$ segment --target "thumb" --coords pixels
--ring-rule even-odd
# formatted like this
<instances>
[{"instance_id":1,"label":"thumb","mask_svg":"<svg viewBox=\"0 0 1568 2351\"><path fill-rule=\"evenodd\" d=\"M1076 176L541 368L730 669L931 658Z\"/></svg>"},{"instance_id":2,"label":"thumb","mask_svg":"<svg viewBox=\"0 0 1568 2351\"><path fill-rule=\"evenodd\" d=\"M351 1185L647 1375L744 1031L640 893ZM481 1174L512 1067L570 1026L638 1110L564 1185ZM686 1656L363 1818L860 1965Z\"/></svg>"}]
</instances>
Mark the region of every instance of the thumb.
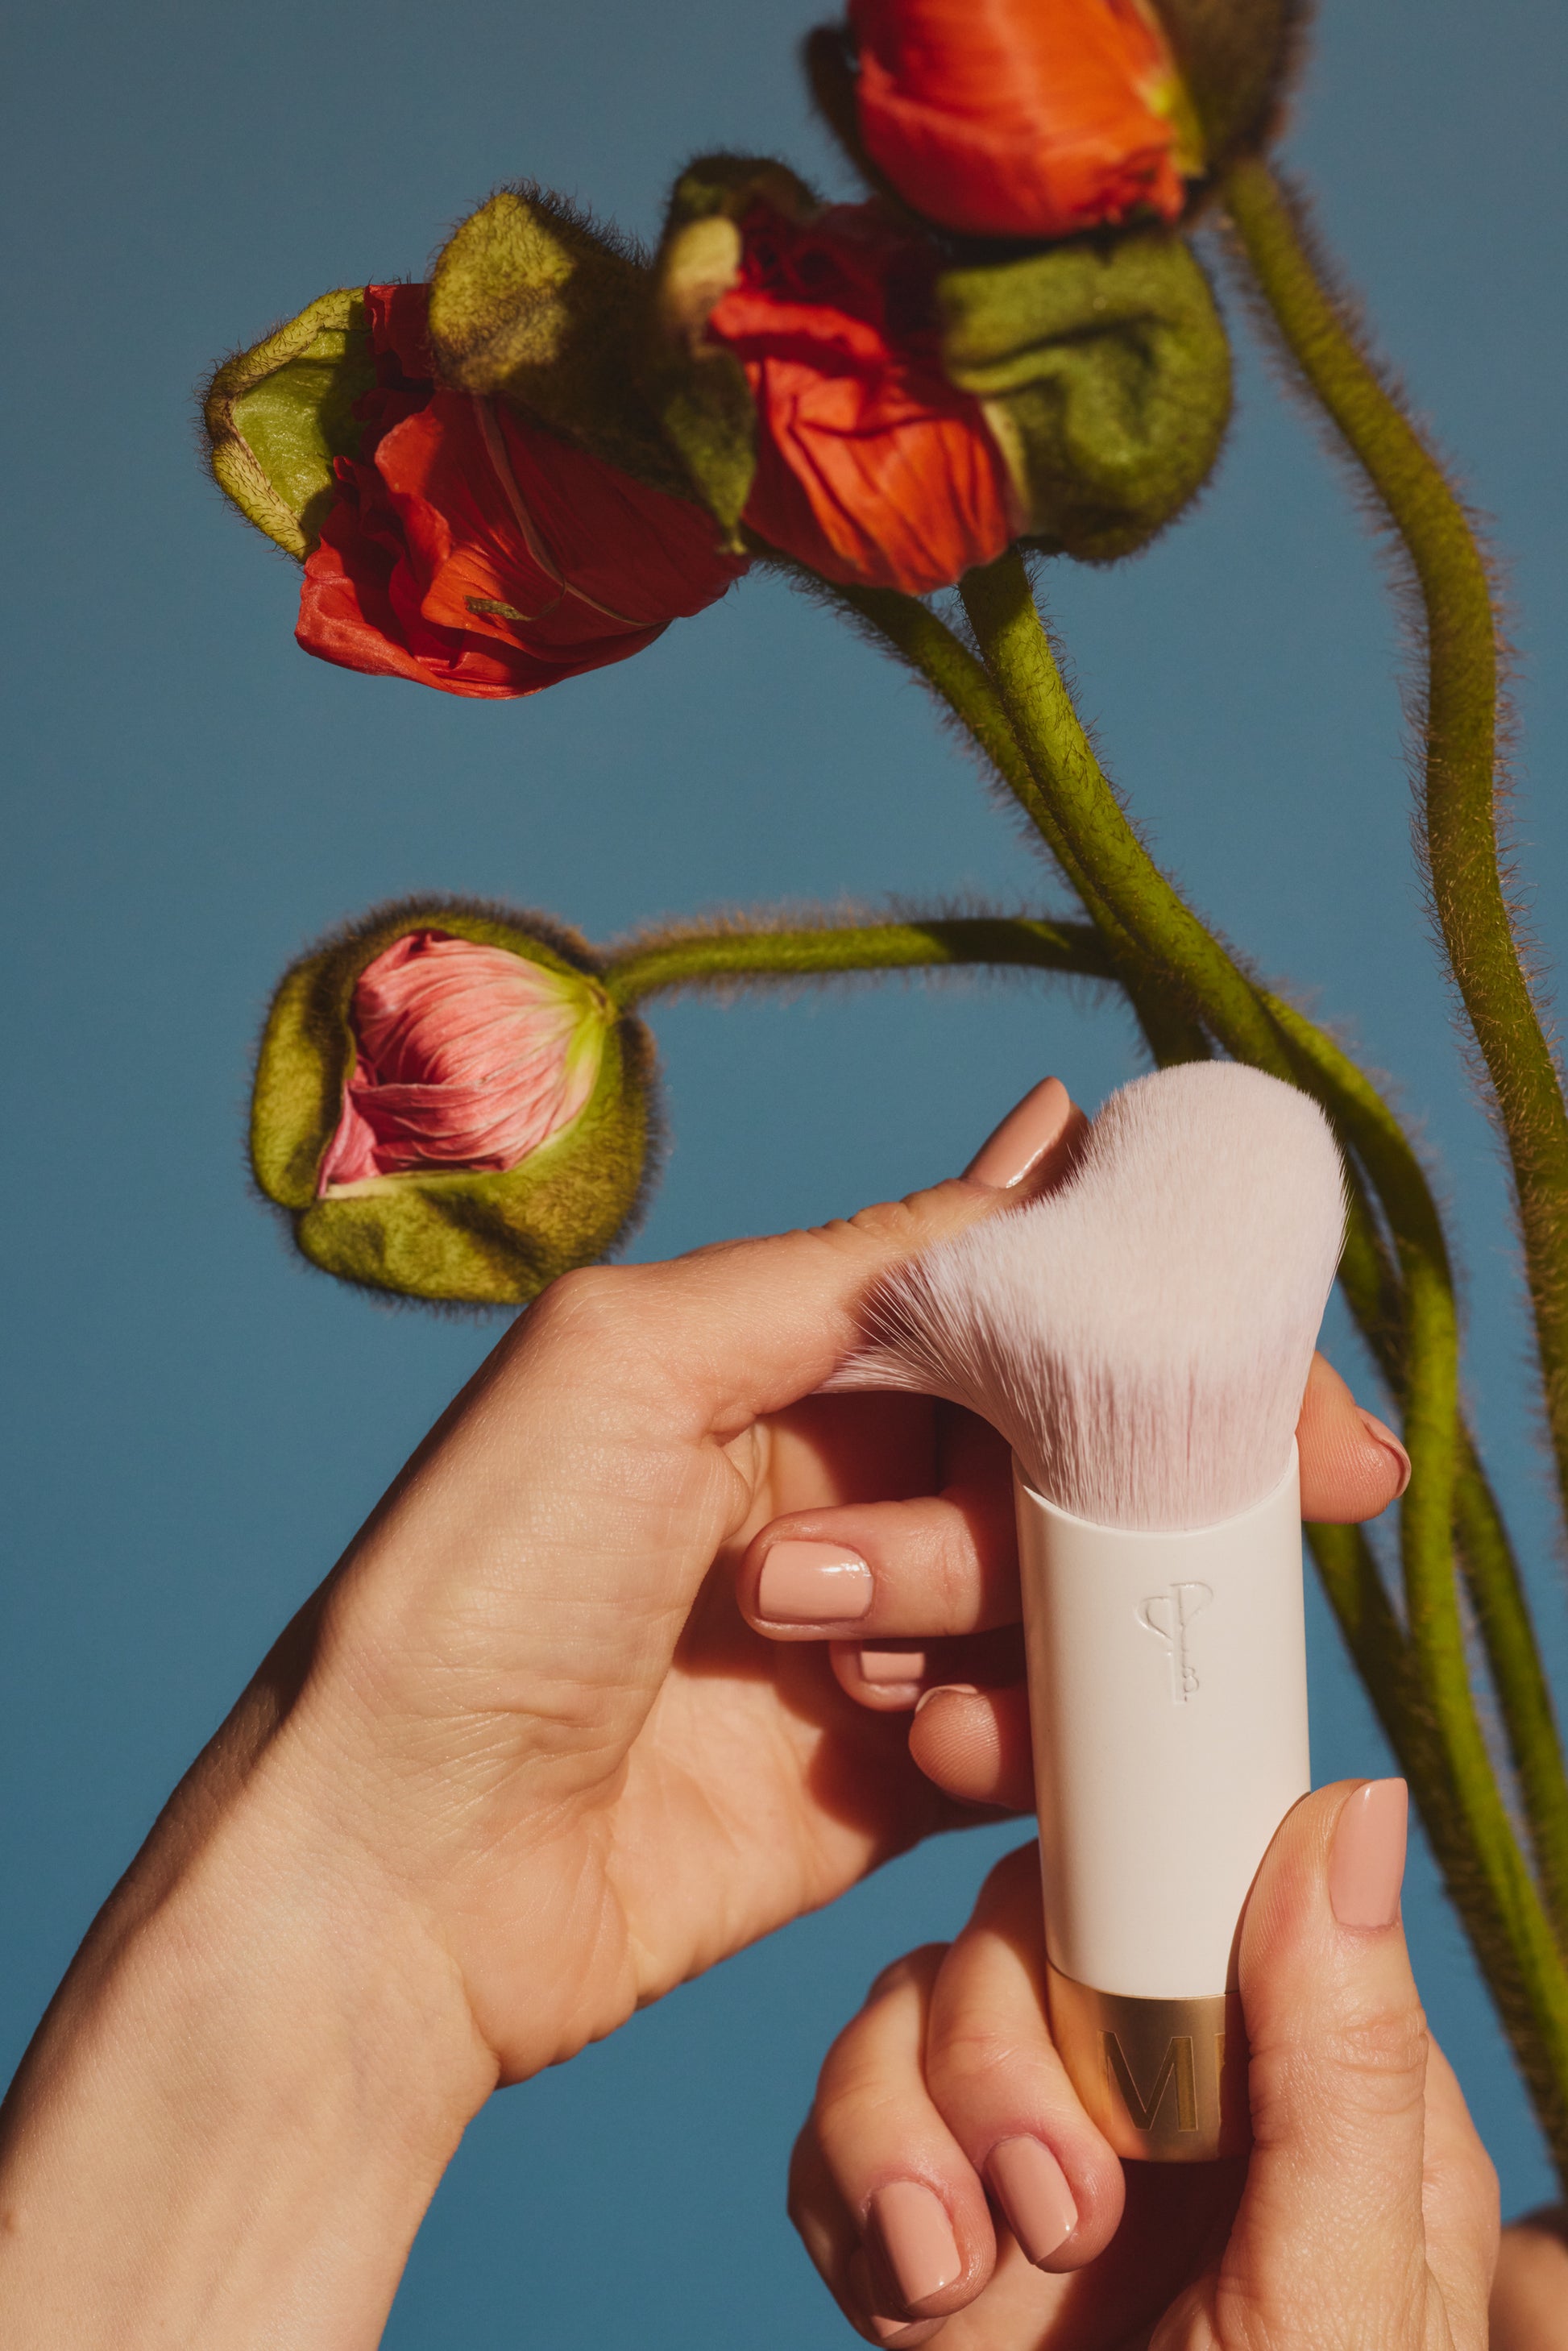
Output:
<instances>
[{"instance_id":1,"label":"thumb","mask_svg":"<svg viewBox=\"0 0 1568 2351\"><path fill-rule=\"evenodd\" d=\"M862 1308L879 1280L903 1261L1051 1182L1070 1156L1084 1123L1060 1081L1048 1077L1025 1096L990 1137L964 1176L815 1228L764 1238L715 1245L667 1262L565 1277L517 1327L517 1352L531 1357L571 1349L601 1394L618 1386L673 1435L726 1437L821 1388L857 1342Z\"/></svg>"},{"instance_id":2,"label":"thumb","mask_svg":"<svg viewBox=\"0 0 1568 2351\"><path fill-rule=\"evenodd\" d=\"M419 1650L431 1623L460 1616L482 1678L493 1678L499 1622L510 1625L536 1665L548 1650L561 1669L586 1656L596 1669L633 1649L640 1688L655 1679L695 1593L748 1499L726 1444L757 1421L819 1388L854 1343L863 1298L894 1264L1032 1189L1071 1145L1078 1116L1059 1081L1047 1080L1019 1104L967 1176L811 1230L718 1246L671 1262L568 1273L507 1334L407 1467L347 1555L340 1590L372 1625L383 1654ZM653 1641L643 1638L650 1616L663 1627ZM540 1633L547 1623L559 1631L554 1647Z\"/></svg>"},{"instance_id":3,"label":"thumb","mask_svg":"<svg viewBox=\"0 0 1568 2351\"><path fill-rule=\"evenodd\" d=\"M1302 1801L1277 1834L1251 1893L1240 1943L1240 1986L1250 2052L1249 2084L1254 2144L1239 2212L1219 2269L1193 2297L1207 2305L1176 2312L1156 2337L1161 2351L1190 2339L1228 2343L1265 2339L1272 2346L1372 2341L1396 2351L1429 2351L1450 2338L1427 2261L1422 2199L1428 2042L1399 1917L1406 1846L1406 1790L1400 1779L1329 1787Z\"/></svg>"}]
</instances>

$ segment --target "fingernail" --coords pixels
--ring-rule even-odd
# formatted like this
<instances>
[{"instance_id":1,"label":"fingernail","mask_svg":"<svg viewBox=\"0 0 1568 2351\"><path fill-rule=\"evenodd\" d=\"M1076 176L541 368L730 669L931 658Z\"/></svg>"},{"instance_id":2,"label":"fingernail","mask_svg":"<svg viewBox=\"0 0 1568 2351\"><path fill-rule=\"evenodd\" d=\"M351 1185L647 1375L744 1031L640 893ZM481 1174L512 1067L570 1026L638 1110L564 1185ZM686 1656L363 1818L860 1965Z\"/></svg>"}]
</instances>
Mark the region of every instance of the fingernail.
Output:
<instances>
[{"instance_id":1,"label":"fingernail","mask_svg":"<svg viewBox=\"0 0 1568 2351\"><path fill-rule=\"evenodd\" d=\"M890 2346L890 2351L915 2351L915 2347L929 2341L940 2332L946 2321L940 2319L915 2322L892 2319L872 2313L869 2323L879 2342Z\"/></svg>"},{"instance_id":2,"label":"fingernail","mask_svg":"<svg viewBox=\"0 0 1568 2351\"><path fill-rule=\"evenodd\" d=\"M1360 1416L1369 1437L1390 1456L1398 1471L1399 1480L1394 1499L1401 1498L1409 1485L1412 1467L1407 1452L1396 1434L1368 1410L1360 1407Z\"/></svg>"},{"instance_id":3,"label":"fingernail","mask_svg":"<svg viewBox=\"0 0 1568 2351\"><path fill-rule=\"evenodd\" d=\"M862 2250L852 2255L846 2277L852 2297L866 2314L866 2322L878 2342L893 2347L891 2351L912 2351L938 2334L946 2322L940 2319L915 2322L882 2315L872 2309L873 2292L866 2253Z\"/></svg>"},{"instance_id":4,"label":"fingernail","mask_svg":"<svg viewBox=\"0 0 1568 2351\"><path fill-rule=\"evenodd\" d=\"M873 1592L873 1575L864 1559L843 1546L819 1541L791 1539L776 1541L765 1554L758 1583L756 1606L758 1615L784 1624L842 1623L861 1619L870 1608Z\"/></svg>"},{"instance_id":5,"label":"fingernail","mask_svg":"<svg viewBox=\"0 0 1568 2351\"><path fill-rule=\"evenodd\" d=\"M917 1702L915 1710L916 1714L924 1710L932 1699L944 1695L977 1696L981 1694L978 1686L967 1684L944 1684L935 1686L924 1691Z\"/></svg>"},{"instance_id":6,"label":"fingernail","mask_svg":"<svg viewBox=\"0 0 1568 2351\"><path fill-rule=\"evenodd\" d=\"M1043 2142L1026 2135L1001 2141L992 2151L986 2164L986 2175L1019 2245L1032 2264L1040 2264L1058 2250L1076 2226L1079 2213L1060 2163Z\"/></svg>"},{"instance_id":7,"label":"fingernail","mask_svg":"<svg viewBox=\"0 0 1568 2351\"><path fill-rule=\"evenodd\" d=\"M911 2307L956 2282L963 2269L948 2213L941 2199L930 2188L913 2180L894 2181L875 2191L871 2200L870 2216L901 2298Z\"/></svg>"},{"instance_id":8,"label":"fingernail","mask_svg":"<svg viewBox=\"0 0 1568 2351\"><path fill-rule=\"evenodd\" d=\"M1354 1792L1343 1806L1334 1831L1328 1872L1331 1905L1337 1920L1345 1927L1365 1929L1388 1928L1397 1919L1406 1847L1407 1789L1403 1779L1392 1778L1368 1782Z\"/></svg>"},{"instance_id":9,"label":"fingernail","mask_svg":"<svg viewBox=\"0 0 1568 2351\"><path fill-rule=\"evenodd\" d=\"M1061 1081L1053 1077L1043 1080L1015 1106L988 1139L964 1173L968 1179L992 1188L1009 1188L1022 1181L1060 1138L1072 1113L1072 1103Z\"/></svg>"},{"instance_id":10,"label":"fingernail","mask_svg":"<svg viewBox=\"0 0 1568 2351\"><path fill-rule=\"evenodd\" d=\"M862 1645L858 1653L859 1670L863 1680L879 1687L894 1685L917 1686L924 1675L926 1660L924 1649L879 1648Z\"/></svg>"}]
</instances>

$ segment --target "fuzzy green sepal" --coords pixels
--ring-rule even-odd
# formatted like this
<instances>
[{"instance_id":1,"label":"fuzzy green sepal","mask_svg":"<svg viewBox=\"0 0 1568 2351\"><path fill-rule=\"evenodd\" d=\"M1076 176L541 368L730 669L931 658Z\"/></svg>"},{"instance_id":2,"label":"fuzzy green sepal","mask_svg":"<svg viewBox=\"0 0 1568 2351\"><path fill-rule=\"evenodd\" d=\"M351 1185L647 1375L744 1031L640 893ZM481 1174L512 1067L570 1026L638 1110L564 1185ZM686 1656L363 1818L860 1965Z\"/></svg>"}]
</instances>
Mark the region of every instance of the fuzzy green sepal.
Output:
<instances>
[{"instance_id":1,"label":"fuzzy green sepal","mask_svg":"<svg viewBox=\"0 0 1568 2351\"><path fill-rule=\"evenodd\" d=\"M334 496L334 458L358 454L360 433L352 403L375 382L375 370L361 288L343 288L326 294L253 348L225 361L214 376L203 402L211 467L216 482L244 516L285 550L303 561L315 546Z\"/></svg>"},{"instance_id":2,"label":"fuzzy green sepal","mask_svg":"<svg viewBox=\"0 0 1568 2351\"><path fill-rule=\"evenodd\" d=\"M342 1280L433 1301L496 1305L526 1303L560 1272L601 1259L631 1230L640 1209L657 1149L653 1045L644 1024L613 1006L600 979L601 961L579 936L541 916L488 905L413 901L382 909L289 968L274 998L258 1053L249 1142L256 1181L267 1198L290 1214L296 1243L310 1262ZM355 985L365 967L402 935L429 928L510 951L581 984L585 1019L600 1024L598 1081L572 1124L514 1168L500 1173L413 1173L383 1177L326 1198L317 1197L318 1171L340 1119L355 1053L350 1012Z\"/></svg>"},{"instance_id":3,"label":"fuzzy green sepal","mask_svg":"<svg viewBox=\"0 0 1568 2351\"><path fill-rule=\"evenodd\" d=\"M653 278L644 256L549 192L530 183L497 192L455 232L437 262L431 284L427 334L443 381L476 395L498 395L641 481L675 496L693 495L685 469L668 447L640 382L653 297Z\"/></svg>"},{"instance_id":4,"label":"fuzzy green sepal","mask_svg":"<svg viewBox=\"0 0 1568 2351\"><path fill-rule=\"evenodd\" d=\"M1231 411L1229 345L1206 276L1185 239L1163 229L1065 242L1008 263L946 271L936 284L945 365L951 381L981 399L1027 517L1024 535L1043 549L1092 561L1113 559L1141 548L1186 504L1213 467Z\"/></svg>"},{"instance_id":5,"label":"fuzzy green sepal","mask_svg":"<svg viewBox=\"0 0 1568 2351\"><path fill-rule=\"evenodd\" d=\"M1301 46L1309 10L1307 0L1155 0L1196 117L1208 169L1220 172L1239 154L1258 148L1271 136Z\"/></svg>"},{"instance_id":6,"label":"fuzzy green sepal","mask_svg":"<svg viewBox=\"0 0 1568 2351\"><path fill-rule=\"evenodd\" d=\"M792 219L808 218L820 208L815 193L787 167L772 160L718 154L695 159L674 187L656 263L655 327L643 372L651 404L695 491L718 523L731 551L741 551L740 520L755 475L757 427L754 403L739 360L706 340L707 316L739 272L742 219L759 202Z\"/></svg>"}]
</instances>

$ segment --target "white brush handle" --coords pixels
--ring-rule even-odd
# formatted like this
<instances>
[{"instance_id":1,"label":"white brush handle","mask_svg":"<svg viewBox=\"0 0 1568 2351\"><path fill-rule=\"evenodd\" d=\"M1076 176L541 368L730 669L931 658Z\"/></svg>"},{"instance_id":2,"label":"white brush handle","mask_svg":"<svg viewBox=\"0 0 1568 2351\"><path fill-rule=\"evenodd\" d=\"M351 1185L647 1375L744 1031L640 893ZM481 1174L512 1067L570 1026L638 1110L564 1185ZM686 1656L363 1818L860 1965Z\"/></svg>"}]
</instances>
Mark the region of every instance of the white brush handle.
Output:
<instances>
[{"instance_id":1,"label":"white brush handle","mask_svg":"<svg viewBox=\"0 0 1568 2351\"><path fill-rule=\"evenodd\" d=\"M1053 2022L1081 2095L1113 2107L1124 2152L1183 2159L1218 2152L1218 2120L1190 2121L1219 2095L1228 2036L1232 2076L1240 2059L1234 2001L1236 1930L1252 1877L1281 1820L1310 1785L1298 1464L1293 1446L1288 1471L1266 1499L1221 1526L1176 1534L1106 1529L1063 1513L1015 1476ZM1145 2049L1142 2075L1130 2043ZM1174 2032L1182 2008L1190 2032Z\"/></svg>"}]
</instances>

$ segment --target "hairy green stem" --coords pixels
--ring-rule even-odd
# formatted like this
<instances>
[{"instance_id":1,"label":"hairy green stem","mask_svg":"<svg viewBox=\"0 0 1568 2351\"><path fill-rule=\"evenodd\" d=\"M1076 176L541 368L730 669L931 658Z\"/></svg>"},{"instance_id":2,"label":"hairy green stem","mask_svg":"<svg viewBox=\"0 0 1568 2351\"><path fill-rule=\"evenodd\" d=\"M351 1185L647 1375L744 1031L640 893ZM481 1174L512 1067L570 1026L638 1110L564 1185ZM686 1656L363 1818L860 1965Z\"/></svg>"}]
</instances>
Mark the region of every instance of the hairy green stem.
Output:
<instances>
[{"instance_id":1,"label":"hairy green stem","mask_svg":"<svg viewBox=\"0 0 1568 2351\"><path fill-rule=\"evenodd\" d=\"M1464 1865L1449 1881L1485 1965L1500 1921L1522 1985L1523 2013L1511 2004L1507 1980L1497 1980L1498 1995L1560 2167L1568 2177L1568 1974L1504 1805L1470 1687L1454 1568L1452 1530L1458 1426L1458 1335L1446 1248L1431 1197L1393 1116L1338 1047L1286 1007L1266 1002L1240 967L1205 929L1148 856L1111 790L1073 708L1035 608L1022 563L1015 554L966 578L963 597L982 654L1031 770L1074 857L1135 944L1234 1055L1326 1094L1383 1197L1397 1253L1403 1303L1405 1429L1414 1471L1400 1519L1410 1649L1442 1757L1445 1785L1416 1786L1437 1818L1450 1793L1463 1828Z\"/></svg>"},{"instance_id":2,"label":"hairy green stem","mask_svg":"<svg viewBox=\"0 0 1568 2351\"><path fill-rule=\"evenodd\" d=\"M1547 1908L1561 1949L1568 1953L1568 1782L1552 1697L1537 1646L1519 1567L1498 1505L1469 1434L1462 1425L1455 1482L1455 1530L1460 1562L1497 1696Z\"/></svg>"},{"instance_id":3,"label":"hairy green stem","mask_svg":"<svg viewBox=\"0 0 1568 2351\"><path fill-rule=\"evenodd\" d=\"M1522 966L1499 862L1495 780L1500 692L1498 632L1485 561L1461 502L1438 462L1361 345L1347 304L1338 297L1290 197L1260 157L1235 164L1224 181L1224 200L1258 290L1291 359L1343 440L1407 549L1423 605L1427 667L1423 827L1433 898L1446 953L1488 1075L1513 1172L1526 1272L1540 1350L1547 1414L1565 1505L1568 1501L1568 1112L1558 1071Z\"/></svg>"},{"instance_id":4,"label":"hairy green stem","mask_svg":"<svg viewBox=\"0 0 1568 2351\"><path fill-rule=\"evenodd\" d=\"M1403 1290L1399 1332L1390 1331L1385 1280L1372 1289L1366 1273L1346 1292L1402 1404L1413 1464L1424 1445L1439 1463L1448 1496L1441 1519L1431 1500L1430 1471L1415 1478L1402 1515L1409 1620L1444 1726L1478 1770L1484 1741L1470 1693L1452 1575L1453 1534L1497 1692L1555 1941L1568 1953L1568 1778L1549 1688L1512 1547L1458 1409L1458 1338L1451 1275L1438 1212L1419 1162L1389 1107L1333 1039L1282 999L1265 993L1263 1000L1298 1059L1300 1078L1323 1101L1375 1184L1395 1235Z\"/></svg>"},{"instance_id":5,"label":"hairy green stem","mask_svg":"<svg viewBox=\"0 0 1568 2351\"><path fill-rule=\"evenodd\" d=\"M1237 1056L1281 1076L1289 1074L1280 1040L1248 977L1181 900L1143 846L1107 782L1071 702L1037 611L1024 562L1014 549L962 581L963 600L989 674L1034 780L1074 863L1090 876L1095 893L1143 958Z\"/></svg>"},{"instance_id":6,"label":"hairy green stem","mask_svg":"<svg viewBox=\"0 0 1568 2351\"><path fill-rule=\"evenodd\" d=\"M1032 968L1101 979L1112 978L1114 969L1092 925L1021 917L940 917L855 925L724 926L643 935L609 958L602 983L615 1004L627 1010L651 995L696 987L914 969L987 966Z\"/></svg>"},{"instance_id":7,"label":"hairy green stem","mask_svg":"<svg viewBox=\"0 0 1568 2351\"><path fill-rule=\"evenodd\" d=\"M966 581L966 602L991 675L926 608L887 595L853 600L859 619L873 623L969 728L1083 895L1162 1063L1207 1050L1197 1009L1229 1050L1309 1086L1330 1108L1352 1154L1353 1209L1343 1276L1355 1315L1405 1407L1416 1468L1401 1539L1413 1640L1407 1643L1385 1594L1370 1547L1357 1531L1314 1529L1312 1541L1330 1601L1416 1792L1450 1892L1470 1932L1562 2168L1568 2168L1568 1980L1503 1806L1469 1685L1453 1572L1452 1515L1461 1521L1464 1567L1502 1709L1543 1886L1561 1930L1560 1888L1568 1862L1568 1785L1532 1629L1506 1534L1458 1414L1457 1336L1446 1241L1424 1173L1392 1113L1333 1041L1281 1000L1265 997L1189 912L1145 852L1103 778L1039 624L1020 567L996 567ZM1390 1221L1392 1258L1355 1168L1363 1166Z\"/></svg>"},{"instance_id":8,"label":"hairy green stem","mask_svg":"<svg viewBox=\"0 0 1568 2351\"><path fill-rule=\"evenodd\" d=\"M835 587L833 598L862 626L882 638L945 704L1007 786L1084 905L1109 935L1127 942L1074 852L1019 745L1010 720L984 666L944 622L923 602L894 590Z\"/></svg>"}]
</instances>

